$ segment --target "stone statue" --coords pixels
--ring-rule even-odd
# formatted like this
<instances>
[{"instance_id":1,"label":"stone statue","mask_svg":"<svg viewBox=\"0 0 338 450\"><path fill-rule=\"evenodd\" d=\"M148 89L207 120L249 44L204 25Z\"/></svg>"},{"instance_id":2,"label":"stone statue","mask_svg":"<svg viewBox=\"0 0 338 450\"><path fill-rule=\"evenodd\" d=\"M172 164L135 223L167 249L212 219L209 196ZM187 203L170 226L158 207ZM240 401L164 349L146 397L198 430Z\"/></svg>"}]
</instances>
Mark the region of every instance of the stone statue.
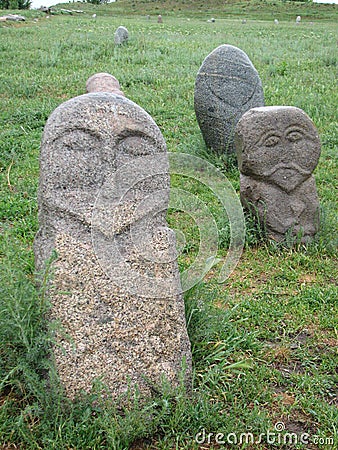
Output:
<instances>
[{"instance_id":1,"label":"stone statue","mask_svg":"<svg viewBox=\"0 0 338 450\"><path fill-rule=\"evenodd\" d=\"M234 153L234 132L238 121L245 112L254 107L264 106L264 95L261 81L257 71L244 51L231 45L221 45L214 50L206 57L199 70L196 78L194 96L194 104L196 117L206 145L218 154Z\"/></svg>"},{"instance_id":2,"label":"stone statue","mask_svg":"<svg viewBox=\"0 0 338 450\"><path fill-rule=\"evenodd\" d=\"M175 258L175 240L167 225L166 215L169 199L169 172L165 142L159 129L151 117L140 107L121 95L111 92L92 92L72 99L60 105L49 117L44 130L41 148L38 199L40 228L34 243L36 267L41 271L55 248L58 257L52 265L53 271L49 293L52 305L49 317L61 323L61 330L56 332L56 344L53 351L57 372L68 396L73 399L81 390L89 392L94 381L98 379L106 385L109 395L117 399L129 390L133 394L137 388L142 398L150 396L154 385L159 385L164 377L173 385L178 384L181 370L185 364L186 385L190 387L191 362L190 343L187 335L177 262ZM159 160L158 171L150 162ZM116 85L114 81L111 88L114 92Z\"/></svg>"},{"instance_id":3,"label":"stone statue","mask_svg":"<svg viewBox=\"0 0 338 450\"><path fill-rule=\"evenodd\" d=\"M321 149L319 137L316 129L309 117L300 108L285 106L253 108L243 115L236 128L235 142L240 172L240 192L243 205L257 215L261 224L265 226L269 237L277 241L282 241L288 232L295 236L299 236L302 242L307 242L315 235L319 227L319 202L314 178L312 174L318 162Z\"/></svg>"},{"instance_id":4,"label":"stone statue","mask_svg":"<svg viewBox=\"0 0 338 450\"><path fill-rule=\"evenodd\" d=\"M129 33L127 28L123 26L119 26L115 32L114 35L114 41L115 45L122 45L127 43L129 38Z\"/></svg>"}]
</instances>

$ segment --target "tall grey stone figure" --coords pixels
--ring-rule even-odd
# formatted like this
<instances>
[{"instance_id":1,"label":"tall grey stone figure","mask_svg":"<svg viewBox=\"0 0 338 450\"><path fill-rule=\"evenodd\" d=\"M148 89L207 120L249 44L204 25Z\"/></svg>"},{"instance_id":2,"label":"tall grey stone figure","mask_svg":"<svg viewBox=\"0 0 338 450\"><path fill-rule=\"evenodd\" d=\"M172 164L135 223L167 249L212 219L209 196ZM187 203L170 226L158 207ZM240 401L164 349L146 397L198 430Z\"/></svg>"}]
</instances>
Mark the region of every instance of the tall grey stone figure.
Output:
<instances>
[{"instance_id":1,"label":"tall grey stone figure","mask_svg":"<svg viewBox=\"0 0 338 450\"><path fill-rule=\"evenodd\" d=\"M307 242L315 235L319 227L319 201L314 177L312 173L317 165L321 149L320 140L316 129L310 118L299 108L287 106L273 106L252 109L243 115L236 128L235 142L240 174L240 194L243 205L254 213L262 225L264 224L269 237L277 241L281 241L285 239L287 233L300 237L302 242Z\"/></svg>"},{"instance_id":2,"label":"tall grey stone figure","mask_svg":"<svg viewBox=\"0 0 338 450\"><path fill-rule=\"evenodd\" d=\"M211 52L205 59L198 72L195 84L194 103L196 117L206 145L219 154L230 153L234 152L233 138L236 125L241 116L250 108L264 106L264 97L261 80L255 68L245 52L238 48L230 45L221 45Z\"/></svg>"},{"instance_id":3,"label":"tall grey stone figure","mask_svg":"<svg viewBox=\"0 0 338 450\"><path fill-rule=\"evenodd\" d=\"M117 45L121 45L127 43L127 42L129 38L129 33L126 27L122 26L119 26L115 32L114 37L114 43Z\"/></svg>"},{"instance_id":4,"label":"tall grey stone figure","mask_svg":"<svg viewBox=\"0 0 338 450\"><path fill-rule=\"evenodd\" d=\"M61 330L56 332L53 353L58 374L68 396L73 399L81 390L90 392L94 379L98 379L106 385L112 397L118 399L128 391L132 393L138 388L142 398L150 396L154 385L159 385L164 377L174 386L179 383L181 370L185 365L185 381L189 389L191 370L191 351L185 323L184 307L176 258L175 239L166 222L166 215L169 199L169 168L165 142L159 129L153 120L142 108L123 96L110 92L92 92L72 99L60 105L49 117L44 130L41 148L38 198L40 227L34 245L36 268L41 271L55 248L57 259L52 264L53 274L49 291L52 306L50 316L61 324Z\"/></svg>"}]
</instances>

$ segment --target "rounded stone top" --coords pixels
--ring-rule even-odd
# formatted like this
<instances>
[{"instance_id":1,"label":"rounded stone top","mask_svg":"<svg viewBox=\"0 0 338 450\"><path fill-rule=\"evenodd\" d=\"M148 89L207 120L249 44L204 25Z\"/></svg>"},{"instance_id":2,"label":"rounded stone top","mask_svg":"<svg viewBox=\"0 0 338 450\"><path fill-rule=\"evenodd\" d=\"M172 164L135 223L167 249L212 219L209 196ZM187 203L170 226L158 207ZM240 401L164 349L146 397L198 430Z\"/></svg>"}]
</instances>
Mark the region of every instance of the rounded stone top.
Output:
<instances>
[{"instance_id":1,"label":"rounded stone top","mask_svg":"<svg viewBox=\"0 0 338 450\"><path fill-rule=\"evenodd\" d=\"M248 136L254 134L258 136L269 129L281 128L289 126L296 126L304 129L308 138L316 140L319 145L319 136L314 124L308 115L300 108L293 106L270 106L256 107L252 108L243 114L237 125L236 132L240 133L244 136Z\"/></svg>"},{"instance_id":2,"label":"rounded stone top","mask_svg":"<svg viewBox=\"0 0 338 450\"><path fill-rule=\"evenodd\" d=\"M127 28L123 26L119 26L115 32L114 37L114 41L116 45L120 45L124 44L128 41L129 35L128 29Z\"/></svg>"},{"instance_id":3,"label":"rounded stone top","mask_svg":"<svg viewBox=\"0 0 338 450\"><path fill-rule=\"evenodd\" d=\"M211 66L210 68L214 69L214 73L218 73L222 74L228 71L230 65L237 66L246 65L252 67L253 65L246 53L238 47L228 44L221 44L210 53L205 59L202 66L207 62ZM257 72L255 68L255 72Z\"/></svg>"},{"instance_id":4,"label":"rounded stone top","mask_svg":"<svg viewBox=\"0 0 338 450\"><path fill-rule=\"evenodd\" d=\"M207 146L219 153L232 153L233 149L233 137L234 129L238 121L245 112L251 108L265 105L262 84L257 71L244 51L231 45L223 44L214 49L204 60L197 74L194 93L194 104L197 120Z\"/></svg>"},{"instance_id":5,"label":"rounded stone top","mask_svg":"<svg viewBox=\"0 0 338 450\"><path fill-rule=\"evenodd\" d=\"M283 186L283 180L277 179L281 173L285 179L285 171L289 174L293 171L295 184L301 182L309 176L315 168L320 156L321 148L319 135L312 121L304 111L296 107L290 106L270 106L252 108L244 114L237 124L235 132L235 143L239 168L242 174L272 181Z\"/></svg>"},{"instance_id":6,"label":"rounded stone top","mask_svg":"<svg viewBox=\"0 0 338 450\"><path fill-rule=\"evenodd\" d=\"M113 93L124 96L124 94L120 88L119 81L112 75L108 73L97 73L89 77L86 83L86 93L101 92L108 92Z\"/></svg>"},{"instance_id":7,"label":"rounded stone top","mask_svg":"<svg viewBox=\"0 0 338 450\"><path fill-rule=\"evenodd\" d=\"M243 50L231 45L223 44L214 49L204 60L198 72L195 87L195 96L201 88L198 86L202 83L206 84L208 95L215 97L212 102L220 100L228 105L232 107L239 108L245 107L245 111L249 109L246 105L251 102L252 98L259 93L257 100L249 107L264 106L264 97L261 82L257 71L248 56Z\"/></svg>"},{"instance_id":8,"label":"rounded stone top","mask_svg":"<svg viewBox=\"0 0 338 450\"><path fill-rule=\"evenodd\" d=\"M102 142L107 139L111 141L115 139L119 142L129 135L143 136L149 136L156 146L165 146L163 137L158 127L150 115L141 107L129 99L123 96L118 96L111 92L92 92L72 98L61 104L54 110L48 119L43 132L41 154L44 154L44 144L53 142L65 135L68 135L74 131L82 133L83 132L91 137L97 138ZM67 138L67 146L58 146L58 149L69 147ZM112 146L108 145L107 150L111 151Z\"/></svg>"}]
</instances>

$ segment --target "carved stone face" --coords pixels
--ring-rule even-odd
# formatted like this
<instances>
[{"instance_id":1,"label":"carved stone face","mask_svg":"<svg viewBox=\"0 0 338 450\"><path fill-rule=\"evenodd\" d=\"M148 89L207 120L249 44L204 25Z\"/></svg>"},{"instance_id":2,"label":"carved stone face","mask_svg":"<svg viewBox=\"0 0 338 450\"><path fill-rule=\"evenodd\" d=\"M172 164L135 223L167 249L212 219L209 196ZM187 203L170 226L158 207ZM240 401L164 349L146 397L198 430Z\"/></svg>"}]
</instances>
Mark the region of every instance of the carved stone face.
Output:
<instances>
[{"instance_id":1,"label":"carved stone face","mask_svg":"<svg viewBox=\"0 0 338 450\"><path fill-rule=\"evenodd\" d=\"M86 222L97 193L107 176L112 173L122 164L140 156L153 154L165 149L165 145L150 117L143 117L144 113L129 100L108 93L92 93L75 98L61 105L52 115L48 121L44 133L40 162L41 172L39 195L44 204L51 203L81 220Z\"/></svg>"},{"instance_id":2,"label":"carved stone face","mask_svg":"<svg viewBox=\"0 0 338 450\"><path fill-rule=\"evenodd\" d=\"M286 192L291 192L311 175L317 164L320 154L320 141L313 123L305 113L296 107L265 107L263 108L255 108L247 112L242 118L238 125L236 132L236 144L240 171L244 174L276 185Z\"/></svg>"},{"instance_id":3,"label":"carved stone face","mask_svg":"<svg viewBox=\"0 0 338 450\"><path fill-rule=\"evenodd\" d=\"M151 394L149 386L159 384L163 376L174 384L178 384L182 358L186 360L187 372L190 376L190 347L185 327L183 299L180 295L179 274L176 262L173 258L165 265L144 256L144 248L152 256L152 248L160 257L176 247L173 239L167 239L165 217L169 195L169 173L165 143L160 131L150 116L136 104L120 95L99 92L84 95L65 102L52 113L45 127L40 155L39 216L40 229L34 243L36 269L41 270L54 248L58 257L53 263L53 275L49 292L51 306L49 317L61 324L63 333L55 333L55 345L52 349L55 366L67 395L72 398L83 389L90 393L94 379L101 379L105 386L101 396L111 396L123 404L127 392L137 391L143 398ZM143 161L154 160L164 158L162 172ZM164 200L163 204L151 203L157 192ZM163 285L171 287L172 291L162 289Z\"/></svg>"},{"instance_id":4,"label":"carved stone face","mask_svg":"<svg viewBox=\"0 0 338 450\"><path fill-rule=\"evenodd\" d=\"M140 157L166 152L165 142L157 126L150 116L140 107L122 96L99 92L80 96L63 103L52 113L45 127L42 141L40 159L40 177L38 195L40 229L35 239L35 247L36 267L42 268L45 261L49 258L54 245L54 239L57 234L68 234L83 242L91 242L92 217L94 204L103 185L122 165ZM157 183L169 187L169 176ZM136 187L129 197L138 196Z\"/></svg>"}]
</instances>

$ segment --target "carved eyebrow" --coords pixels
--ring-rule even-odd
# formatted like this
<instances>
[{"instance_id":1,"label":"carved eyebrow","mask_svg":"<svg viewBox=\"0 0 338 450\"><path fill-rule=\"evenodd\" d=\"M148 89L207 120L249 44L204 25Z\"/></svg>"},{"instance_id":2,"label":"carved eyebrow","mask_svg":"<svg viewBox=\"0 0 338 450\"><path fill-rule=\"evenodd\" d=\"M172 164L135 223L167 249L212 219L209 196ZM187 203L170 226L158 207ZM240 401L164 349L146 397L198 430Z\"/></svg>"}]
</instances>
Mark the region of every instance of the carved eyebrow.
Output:
<instances>
[{"instance_id":1,"label":"carved eyebrow","mask_svg":"<svg viewBox=\"0 0 338 450\"><path fill-rule=\"evenodd\" d=\"M88 128L82 127L75 127L73 128L68 128L70 129L64 128L63 127L62 132L56 132L55 136L54 137L51 141L51 143L53 143L57 140L74 132L75 132L79 131L88 135L96 139L101 139L102 136L96 131L98 130L93 130Z\"/></svg>"},{"instance_id":2,"label":"carved eyebrow","mask_svg":"<svg viewBox=\"0 0 338 450\"><path fill-rule=\"evenodd\" d=\"M116 140L116 146L120 146L126 140L137 137L140 138L145 141L146 140L151 145L155 147L158 147L159 143L157 142L155 138L139 130L130 128L128 128L123 130L117 135Z\"/></svg>"},{"instance_id":3,"label":"carved eyebrow","mask_svg":"<svg viewBox=\"0 0 338 450\"><path fill-rule=\"evenodd\" d=\"M275 136L279 138L283 137L282 136L282 133L277 130L272 129L265 132L258 138L254 144L255 145L259 144L259 145L263 144L263 142L271 137Z\"/></svg>"},{"instance_id":4,"label":"carved eyebrow","mask_svg":"<svg viewBox=\"0 0 338 450\"><path fill-rule=\"evenodd\" d=\"M315 136L314 135L309 129L301 125L297 124L295 124L288 126L285 130L285 136L286 136L292 132L297 132L301 133L306 137L310 139L314 139Z\"/></svg>"},{"instance_id":5,"label":"carved eyebrow","mask_svg":"<svg viewBox=\"0 0 338 450\"><path fill-rule=\"evenodd\" d=\"M119 144L124 140L131 137L138 137L149 140L155 145L156 145L156 140L151 136L137 129L129 128L125 128L119 133L118 134L116 138L117 144Z\"/></svg>"}]
</instances>

